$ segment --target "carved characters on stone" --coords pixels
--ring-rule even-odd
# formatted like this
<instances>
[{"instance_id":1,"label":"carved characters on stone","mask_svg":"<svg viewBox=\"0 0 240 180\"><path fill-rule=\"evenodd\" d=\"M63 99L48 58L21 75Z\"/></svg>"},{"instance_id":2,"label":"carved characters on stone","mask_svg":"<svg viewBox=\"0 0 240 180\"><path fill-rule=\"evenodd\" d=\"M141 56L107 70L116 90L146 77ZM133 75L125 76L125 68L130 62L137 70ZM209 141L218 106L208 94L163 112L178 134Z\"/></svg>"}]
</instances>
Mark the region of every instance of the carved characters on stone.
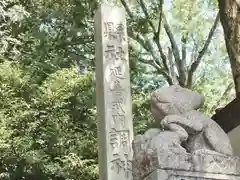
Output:
<instances>
[{"instance_id":1,"label":"carved characters on stone","mask_svg":"<svg viewBox=\"0 0 240 180\"><path fill-rule=\"evenodd\" d=\"M219 125L213 120L197 110L203 105L204 99L201 95L197 93L181 87L176 85L168 87L159 89L154 92L152 96L151 106L151 110L154 117L157 122L163 126L166 131L160 133L170 132L174 132L178 134L180 141L177 143L183 144L183 147L190 153L201 153L202 150L204 150L214 154L218 153L226 155L232 155L232 148L230 142L227 135ZM158 143L166 143L160 141Z\"/></svg>"},{"instance_id":2,"label":"carved characters on stone","mask_svg":"<svg viewBox=\"0 0 240 180\"><path fill-rule=\"evenodd\" d=\"M115 23L111 21L106 21L108 22L104 22L104 36L110 40L118 40L120 42L127 40L126 39L125 29L124 24L120 22L121 23Z\"/></svg>"},{"instance_id":3,"label":"carved characters on stone","mask_svg":"<svg viewBox=\"0 0 240 180\"><path fill-rule=\"evenodd\" d=\"M130 118L129 103L130 86L127 84L131 82L128 81L129 72L128 71L129 66L127 60L128 56L127 43L126 25L122 19L110 21L108 20L103 22L103 33L105 42L103 45L104 49L103 54L107 64L105 68L106 73L106 79L110 79L107 83L109 88L108 87L109 108L108 110L111 116L109 127L108 139L110 147L110 151L107 153L111 154L110 157L111 170L118 175L124 175L127 179L131 179L130 173L131 171L131 160L132 156L130 143L131 143L132 136L130 127L133 125L126 121Z\"/></svg>"}]
</instances>

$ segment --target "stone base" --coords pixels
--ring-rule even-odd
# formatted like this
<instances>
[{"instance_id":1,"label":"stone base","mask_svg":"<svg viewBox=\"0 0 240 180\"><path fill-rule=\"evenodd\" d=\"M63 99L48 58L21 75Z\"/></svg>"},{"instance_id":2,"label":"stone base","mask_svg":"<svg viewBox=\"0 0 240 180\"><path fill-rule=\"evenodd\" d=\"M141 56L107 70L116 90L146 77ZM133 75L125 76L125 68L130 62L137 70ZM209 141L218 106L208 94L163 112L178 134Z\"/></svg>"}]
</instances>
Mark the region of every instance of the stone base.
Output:
<instances>
[{"instance_id":1,"label":"stone base","mask_svg":"<svg viewBox=\"0 0 240 180\"><path fill-rule=\"evenodd\" d=\"M202 180L214 179L219 180L240 180L240 159L237 157L228 156L217 154L197 153L199 154L176 154L169 151L159 152L152 150L148 149L147 153L139 150L137 154L134 154L133 163L133 168L134 180L197 180L195 179Z\"/></svg>"},{"instance_id":2,"label":"stone base","mask_svg":"<svg viewBox=\"0 0 240 180\"><path fill-rule=\"evenodd\" d=\"M145 180L240 180L240 176L230 175L223 174L219 174L200 172L194 172L175 170L167 170L157 169L146 177Z\"/></svg>"}]
</instances>

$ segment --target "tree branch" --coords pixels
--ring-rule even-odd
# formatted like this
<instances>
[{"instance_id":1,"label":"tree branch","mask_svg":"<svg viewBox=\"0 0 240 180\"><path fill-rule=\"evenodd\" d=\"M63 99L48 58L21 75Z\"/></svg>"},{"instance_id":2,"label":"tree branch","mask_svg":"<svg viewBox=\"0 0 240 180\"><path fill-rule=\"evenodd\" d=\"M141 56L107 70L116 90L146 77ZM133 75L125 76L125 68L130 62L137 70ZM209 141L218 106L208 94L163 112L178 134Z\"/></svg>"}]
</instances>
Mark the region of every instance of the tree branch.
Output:
<instances>
[{"instance_id":1,"label":"tree branch","mask_svg":"<svg viewBox=\"0 0 240 180\"><path fill-rule=\"evenodd\" d=\"M143 63L148 64L155 68L157 73L163 75L164 79L165 78L169 85L173 85L173 81L171 77L166 72L165 68L162 68L155 64L154 61L155 60L149 60L151 61L147 60L144 59L140 58L139 58L138 60Z\"/></svg>"},{"instance_id":2,"label":"tree branch","mask_svg":"<svg viewBox=\"0 0 240 180\"><path fill-rule=\"evenodd\" d=\"M158 66L162 68L162 65L161 64L159 60L158 56L155 52L150 40L147 38L145 38L145 44L148 50L151 54L153 58L154 63L158 65ZM164 67L166 66L164 64L163 67L166 69L164 70L168 72L168 68ZM162 51L162 54L163 58L167 58L166 57L163 53ZM166 59L165 60L166 62Z\"/></svg>"},{"instance_id":3,"label":"tree branch","mask_svg":"<svg viewBox=\"0 0 240 180\"><path fill-rule=\"evenodd\" d=\"M166 56L163 51L162 47L160 43L159 36L158 38L154 38L154 40L157 46L162 60L164 68L165 68L167 72L169 71L168 64L167 65L167 60Z\"/></svg>"},{"instance_id":4,"label":"tree branch","mask_svg":"<svg viewBox=\"0 0 240 180\"><path fill-rule=\"evenodd\" d=\"M163 62L163 64L166 70L168 71L168 69L167 60L165 55L162 49L159 38L160 28L162 16L162 11L163 10L161 10L158 29L156 32L156 29L153 23L150 19L150 17L148 13L147 9L143 1L144 0L140 0L140 2L139 3L148 22L153 31L154 35L153 41L154 40L158 48L161 58ZM162 5L163 4L160 4L161 8L162 9ZM164 2L162 1L164 0L160 0L163 2L159 2L162 3Z\"/></svg>"},{"instance_id":5,"label":"tree branch","mask_svg":"<svg viewBox=\"0 0 240 180\"><path fill-rule=\"evenodd\" d=\"M181 64L184 68L186 64L186 52L187 54L186 46L188 38L188 34L184 35L183 35L181 39L182 47L182 58L181 62L182 62Z\"/></svg>"},{"instance_id":6,"label":"tree branch","mask_svg":"<svg viewBox=\"0 0 240 180\"><path fill-rule=\"evenodd\" d=\"M157 64L156 64L154 60L146 60L142 58L138 58L139 61L145 64L151 65L152 66L158 70L163 71L166 69L162 68Z\"/></svg>"},{"instance_id":7,"label":"tree branch","mask_svg":"<svg viewBox=\"0 0 240 180\"><path fill-rule=\"evenodd\" d=\"M219 11L216 17L213 25L209 33L206 41L202 49L198 54L197 58L196 59L192 64L188 73L188 87L191 87L192 83L192 78L193 74L196 70L200 63L209 46L213 36L218 24L220 18L220 14Z\"/></svg>"},{"instance_id":8,"label":"tree branch","mask_svg":"<svg viewBox=\"0 0 240 180\"><path fill-rule=\"evenodd\" d=\"M191 35L191 40L193 41L193 45L191 51L191 55L190 64L196 60L194 59L196 59L198 54L197 53L198 48L198 44L194 38L192 34ZM189 70L191 66L191 64L189 68L186 68Z\"/></svg>"},{"instance_id":9,"label":"tree branch","mask_svg":"<svg viewBox=\"0 0 240 180\"><path fill-rule=\"evenodd\" d=\"M129 30L128 33L128 34L132 39L136 41L147 51L149 51L148 47L146 46L144 38L140 37L139 34L135 34L135 33Z\"/></svg>"},{"instance_id":10,"label":"tree branch","mask_svg":"<svg viewBox=\"0 0 240 180\"><path fill-rule=\"evenodd\" d=\"M139 3L147 20L149 24L152 29L155 36L154 40L157 45L161 58L162 59L164 68L161 68L161 66L158 58L153 50L154 49L151 44L148 38L142 38L137 34L133 33L135 32L129 31L130 38L131 37L139 43L145 50L150 52L152 55L154 60L151 61L153 62L147 62L142 60L138 60L144 63L149 64L156 68L157 72L165 77L169 85L172 85L173 83L171 78L168 74L168 70L167 59L163 51L159 41L160 26L158 26L158 30L156 33L156 29L153 23L150 19L147 9L143 1L144 0L140 0L140 2ZM124 0L120 0L127 12L130 18L134 20L134 17L128 6L126 1ZM163 3L163 0L160 1ZM158 22L161 23L161 22L162 21ZM158 36L155 35L158 34Z\"/></svg>"},{"instance_id":11,"label":"tree branch","mask_svg":"<svg viewBox=\"0 0 240 180\"><path fill-rule=\"evenodd\" d=\"M154 60L151 60L154 62L147 62L147 60L143 61L145 62L142 61L143 63L153 65L150 63L154 63L157 67L158 65L158 68L162 68L160 63L155 59L158 59L158 57L156 57L156 55L153 50L153 48L150 42L148 41L150 40L145 40L138 35L135 35L133 32L132 37L132 38L140 44L145 50L150 52Z\"/></svg>"},{"instance_id":12,"label":"tree branch","mask_svg":"<svg viewBox=\"0 0 240 180\"><path fill-rule=\"evenodd\" d=\"M165 68L167 72L169 72L169 68L168 67L166 55L164 53L160 43L160 39L159 38L161 29L162 15L163 11L162 13L163 5L163 0L160 0L159 8L160 12L159 19L158 28L157 32L154 33L154 35L153 39L157 46L163 63L163 65Z\"/></svg>"},{"instance_id":13,"label":"tree branch","mask_svg":"<svg viewBox=\"0 0 240 180\"><path fill-rule=\"evenodd\" d=\"M151 51L151 49L148 49L150 48L146 45L145 40L145 39L140 37L139 34L134 33L132 30L128 30L128 35L133 39L139 43L146 51ZM134 20L134 16L129 7L126 1L127 0L120 0L124 7L127 13L132 20Z\"/></svg>"},{"instance_id":14,"label":"tree branch","mask_svg":"<svg viewBox=\"0 0 240 180\"><path fill-rule=\"evenodd\" d=\"M164 71L163 72L159 72L159 74L162 74L165 78L169 85L173 85L173 82L170 76Z\"/></svg>"},{"instance_id":15,"label":"tree branch","mask_svg":"<svg viewBox=\"0 0 240 180\"><path fill-rule=\"evenodd\" d=\"M130 37L139 43L146 51L150 52L152 56L154 59L154 64L155 62L158 66L162 66L161 65L157 56L154 51L154 49L151 44L151 42L146 38L142 37L141 38L139 34L136 34L130 31L129 32ZM167 70L165 67L164 68Z\"/></svg>"},{"instance_id":16,"label":"tree branch","mask_svg":"<svg viewBox=\"0 0 240 180\"><path fill-rule=\"evenodd\" d=\"M227 87L220 98L218 100L214 106L212 106L212 109L211 107L210 112L212 112L216 110L220 103L223 97L226 97L231 89L234 88L234 84L232 81Z\"/></svg>"},{"instance_id":17,"label":"tree branch","mask_svg":"<svg viewBox=\"0 0 240 180\"><path fill-rule=\"evenodd\" d=\"M174 67L174 63L172 59L172 51L170 47L168 47L168 58L170 66L169 70L170 69L169 73L170 71L170 75L172 78L173 84L178 84L176 73Z\"/></svg>"},{"instance_id":18,"label":"tree branch","mask_svg":"<svg viewBox=\"0 0 240 180\"><path fill-rule=\"evenodd\" d=\"M180 65L180 55L178 47L173 34L169 25L167 21L166 17L164 13L162 13L163 22L164 24L164 28L167 34L170 41L174 57L177 65Z\"/></svg>"},{"instance_id":19,"label":"tree branch","mask_svg":"<svg viewBox=\"0 0 240 180\"><path fill-rule=\"evenodd\" d=\"M130 31L129 30L129 35L141 45L142 45L145 50L150 52L152 55L156 64L160 65L159 58L158 58L153 50L153 45L152 47L151 43L148 38L141 39L138 33L137 36L134 32ZM154 31L156 31L152 21L151 21L145 5L143 1L144 0L140 0L140 4L146 18L146 19L153 30L155 35L156 32ZM159 42L160 41L155 41L157 45L158 49L160 53L161 58L163 62L164 67L168 72L168 69L166 57L163 52L162 48ZM132 13L131 13L130 9L127 4L125 0L121 0L122 3L130 17L130 18L134 18Z\"/></svg>"},{"instance_id":20,"label":"tree branch","mask_svg":"<svg viewBox=\"0 0 240 180\"><path fill-rule=\"evenodd\" d=\"M133 19L134 17L128 5L127 6L127 2L124 0L120 0L126 11L129 16L129 17Z\"/></svg>"},{"instance_id":21,"label":"tree branch","mask_svg":"<svg viewBox=\"0 0 240 180\"><path fill-rule=\"evenodd\" d=\"M156 33L156 29L153 23L150 19L150 17L148 13L147 9L143 1L144 0L138 0L141 2L139 3L142 9L147 21L148 21L148 22L154 33Z\"/></svg>"},{"instance_id":22,"label":"tree branch","mask_svg":"<svg viewBox=\"0 0 240 180\"><path fill-rule=\"evenodd\" d=\"M159 20L157 33L156 33L158 36L159 37L161 29L162 16L163 10L163 6L164 0L158 0L160 1L159 8L160 13L159 16Z\"/></svg>"},{"instance_id":23,"label":"tree branch","mask_svg":"<svg viewBox=\"0 0 240 180\"><path fill-rule=\"evenodd\" d=\"M171 30L170 26L167 21L165 14L163 12L162 16L163 18L164 28L171 44L171 47L172 51L175 61L179 76L179 84L184 87L185 87L186 76L185 69L185 63L184 65L182 61L181 63L180 52L178 46L176 42L173 34Z\"/></svg>"}]
</instances>

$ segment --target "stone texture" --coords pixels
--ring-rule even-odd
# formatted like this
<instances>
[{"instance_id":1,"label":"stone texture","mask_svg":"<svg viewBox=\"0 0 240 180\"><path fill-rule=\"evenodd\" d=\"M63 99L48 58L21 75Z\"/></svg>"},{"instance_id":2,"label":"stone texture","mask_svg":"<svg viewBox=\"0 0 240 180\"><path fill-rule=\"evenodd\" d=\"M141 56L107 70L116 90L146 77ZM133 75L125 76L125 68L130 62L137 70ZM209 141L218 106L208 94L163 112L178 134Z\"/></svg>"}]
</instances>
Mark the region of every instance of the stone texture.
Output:
<instances>
[{"instance_id":1,"label":"stone texture","mask_svg":"<svg viewBox=\"0 0 240 180\"><path fill-rule=\"evenodd\" d=\"M127 34L125 12L124 8L114 7L102 4L99 8L95 15L95 30L96 52L96 85L97 97L98 131L99 157L100 180L132 180L132 147L131 145L133 138L132 111L130 87Z\"/></svg>"},{"instance_id":2,"label":"stone texture","mask_svg":"<svg viewBox=\"0 0 240 180\"><path fill-rule=\"evenodd\" d=\"M204 97L201 95L197 93L181 87L177 85L171 85L173 86L162 88L161 88L153 92L151 100L151 109L153 113L153 115L157 121L161 121L166 115L173 114L179 114L183 112L186 112L190 110L197 109L202 105L204 101Z\"/></svg>"},{"instance_id":3,"label":"stone texture","mask_svg":"<svg viewBox=\"0 0 240 180\"><path fill-rule=\"evenodd\" d=\"M163 130L156 128L147 130L143 135L138 135L133 142L132 146L134 151L133 160L133 174L134 180L204 180L208 179L223 180L240 180L240 159L232 156L232 150L231 145L227 136L225 133L213 120L197 110L203 103L203 97L200 95L187 89L182 88L179 86L170 86L170 87L159 89L153 93L151 106L153 115L158 123L162 125Z\"/></svg>"},{"instance_id":4,"label":"stone texture","mask_svg":"<svg viewBox=\"0 0 240 180\"><path fill-rule=\"evenodd\" d=\"M194 152L198 150L204 149L217 152L223 154L232 155L232 148L229 139L227 135L217 123L202 113L196 110L203 104L204 100L202 96L195 92L193 92L188 89L177 86L176 85L164 88L157 90L153 93L151 105L152 107L152 113L156 121L160 124L165 128L170 130L176 132L182 127L184 128L186 132L190 135L186 144L185 142L185 147L188 152ZM172 124L176 124L179 125L173 128Z\"/></svg>"},{"instance_id":5,"label":"stone texture","mask_svg":"<svg viewBox=\"0 0 240 180\"><path fill-rule=\"evenodd\" d=\"M228 136L218 124L210 118L202 113L198 111L188 111L190 112L183 113L183 116L192 121L194 120L198 121L198 120L202 123L203 127L203 128L202 132L198 135L197 136L193 136L188 142L188 146L187 148L194 152L194 151L199 149L196 144L200 144L205 145L210 144L211 147L206 148L220 153L229 155L233 155L232 147ZM200 141L195 138L201 138Z\"/></svg>"},{"instance_id":6,"label":"stone texture","mask_svg":"<svg viewBox=\"0 0 240 180\"><path fill-rule=\"evenodd\" d=\"M178 170L164 170L158 169L150 174L145 180L239 180L240 178L239 176L222 174L209 173L201 172L189 172Z\"/></svg>"},{"instance_id":7,"label":"stone texture","mask_svg":"<svg viewBox=\"0 0 240 180\"><path fill-rule=\"evenodd\" d=\"M200 151L196 153L187 153L183 151L178 152L174 150L169 146L169 149L160 149L149 142L156 138L155 135L152 137L147 137L141 141L136 142L136 144L134 140L133 146L134 152L133 164L133 168L134 180L148 180L155 180L180 179L188 180L192 178L193 179L196 177L204 179L204 178L208 179L227 179L226 176L230 179L240 179L240 160L238 157L234 157L220 154L209 154L209 152L205 150ZM165 142L162 142L160 138L159 141L155 140L153 141L157 144L165 144Z\"/></svg>"}]
</instances>

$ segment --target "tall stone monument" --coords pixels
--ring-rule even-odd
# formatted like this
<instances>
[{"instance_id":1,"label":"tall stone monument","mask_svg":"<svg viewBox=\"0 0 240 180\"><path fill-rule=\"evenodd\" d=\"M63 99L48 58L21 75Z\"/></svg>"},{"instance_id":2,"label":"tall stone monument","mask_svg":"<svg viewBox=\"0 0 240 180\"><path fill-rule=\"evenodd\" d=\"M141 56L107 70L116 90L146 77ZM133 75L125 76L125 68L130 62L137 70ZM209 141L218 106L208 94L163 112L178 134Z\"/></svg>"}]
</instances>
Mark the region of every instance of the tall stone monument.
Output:
<instances>
[{"instance_id":1,"label":"tall stone monument","mask_svg":"<svg viewBox=\"0 0 240 180\"><path fill-rule=\"evenodd\" d=\"M125 11L123 8L109 6L103 3L99 8L95 15L95 23L96 61L96 80L97 102L98 126L99 161L100 175L100 180L132 180L132 146L131 146L133 138L132 111L132 105L130 89L129 64L128 55L128 39L127 35Z\"/></svg>"}]
</instances>

